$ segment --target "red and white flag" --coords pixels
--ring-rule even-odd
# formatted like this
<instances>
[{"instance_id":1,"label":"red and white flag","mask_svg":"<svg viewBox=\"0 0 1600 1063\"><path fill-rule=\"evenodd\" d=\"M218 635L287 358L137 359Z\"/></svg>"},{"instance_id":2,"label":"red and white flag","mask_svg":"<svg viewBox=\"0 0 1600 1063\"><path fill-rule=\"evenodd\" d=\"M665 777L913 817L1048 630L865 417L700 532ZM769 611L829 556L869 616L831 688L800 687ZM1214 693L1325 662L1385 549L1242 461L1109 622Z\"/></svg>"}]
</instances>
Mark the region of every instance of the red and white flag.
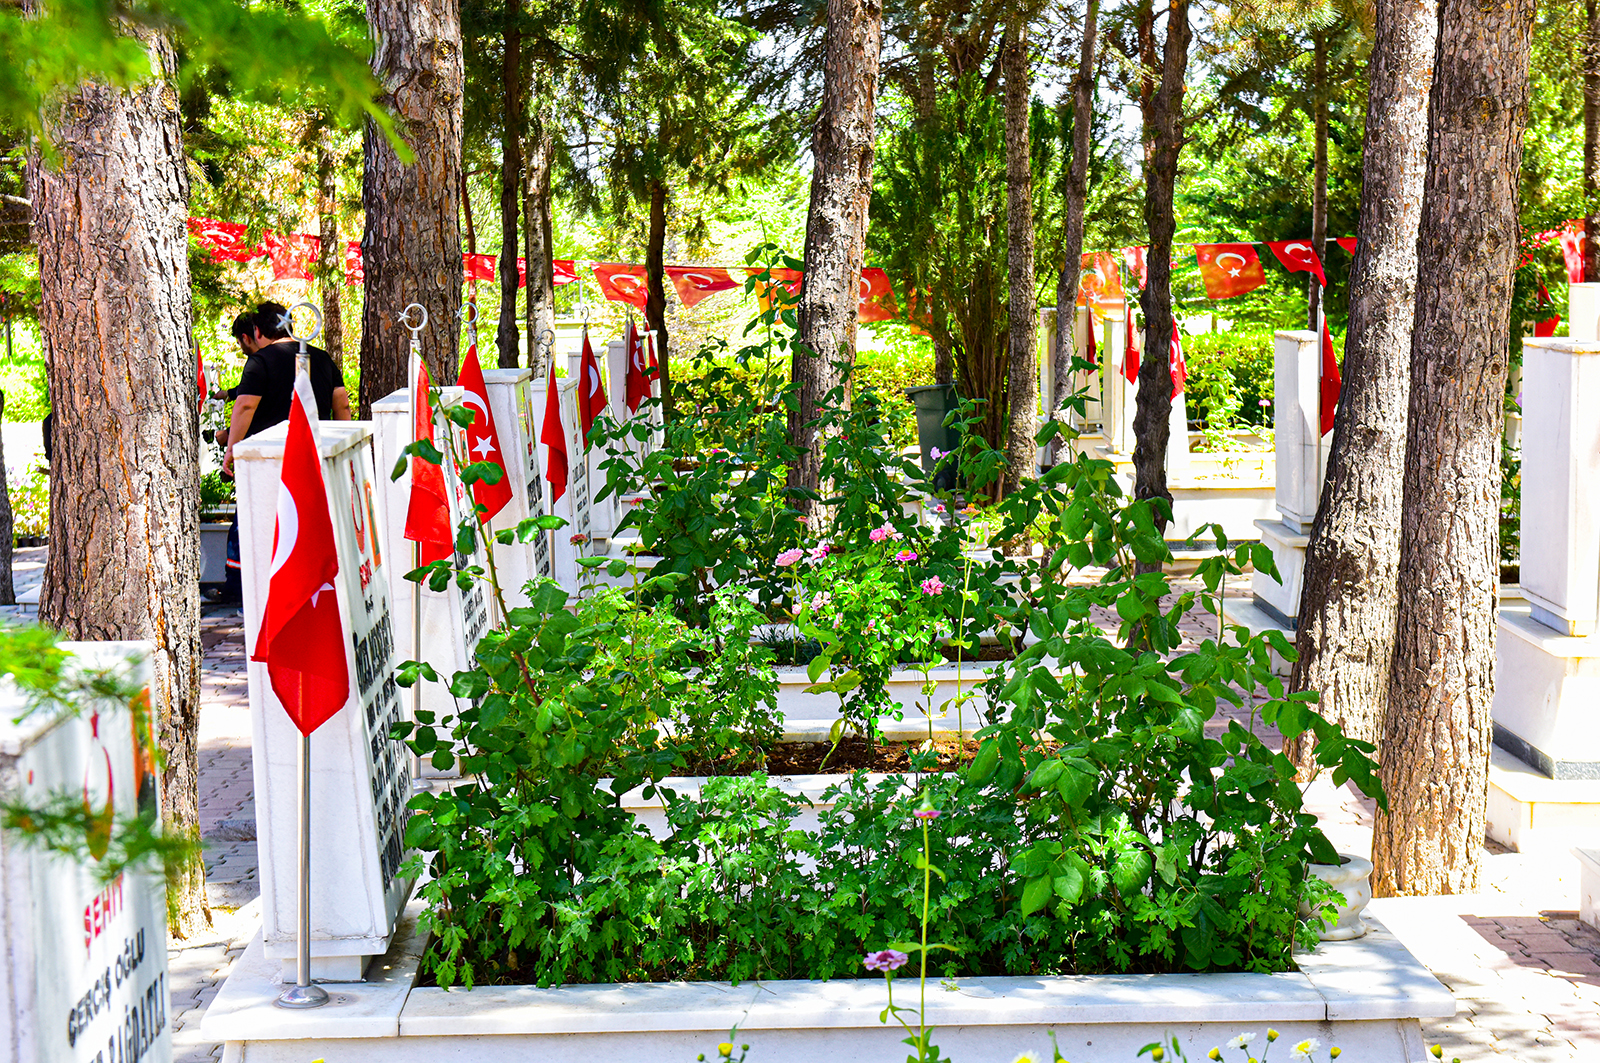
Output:
<instances>
[{"instance_id":1,"label":"red and white flag","mask_svg":"<svg viewBox=\"0 0 1600 1063\"><path fill-rule=\"evenodd\" d=\"M1247 243L1225 244L1195 244L1194 248L1200 273L1208 298L1214 300L1231 298L1250 292L1266 282L1258 255L1253 246Z\"/></svg>"},{"instance_id":2,"label":"red and white flag","mask_svg":"<svg viewBox=\"0 0 1600 1063\"><path fill-rule=\"evenodd\" d=\"M1187 377L1186 364L1182 350L1179 331L1174 320L1169 350L1169 358L1170 370L1173 388L1172 395L1173 400L1184 391Z\"/></svg>"},{"instance_id":3,"label":"red and white flag","mask_svg":"<svg viewBox=\"0 0 1600 1063\"><path fill-rule=\"evenodd\" d=\"M858 308L858 319L863 322L891 320L899 316L898 308L886 270L878 267L863 268L859 285Z\"/></svg>"},{"instance_id":4,"label":"red and white flag","mask_svg":"<svg viewBox=\"0 0 1600 1063\"><path fill-rule=\"evenodd\" d=\"M1341 237L1336 240L1337 244L1347 253L1354 257L1357 246L1357 238L1353 237Z\"/></svg>"},{"instance_id":5,"label":"red and white flag","mask_svg":"<svg viewBox=\"0 0 1600 1063\"><path fill-rule=\"evenodd\" d=\"M1122 253L1127 271L1135 280L1138 288L1142 290L1145 286L1147 277L1146 258L1146 247L1141 246L1123 248Z\"/></svg>"},{"instance_id":6,"label":"red and white flag","mask_svg":"<svg viewBox=\"0 0 1600 1063\"><path fill-rule=\"evenodd\" d=\"M1267 246L1271 249L1286 269L1291 272L1308 272L1315 276L1322 287L1326 288L1326 278L1319 255L1308 240L1290 240L1286 241L1267 242Z\"/></svg>"},{"instance_id":7,"label":"red and white flag","mask_svg":"<svg viewBox=\"0 0 1600 1063\"><path fill-rule=\"evenodd\" d=\"M726 268L701 266L666 266L663 271L673 285L684 307L693 307L713 293L740 287L740 283L734 279Z\"/></svg>"},{"instance_id":8,"label":"red and white flag","mask_svg":"<svg viewBox=\"0 0 1600 1063\"><path fill-rule=\"evenodd\" d=\"M347 701L350 687L344 628L334 582L340 570L315 428L316 406L307 376L301 375L295 385L284 450L267 600L252 660L266 664L271 686L302 735L309 735L336 713Z\"/></svg>"},{"instance_id":9,"label":"red and white flag","mask_svg":"<svg viewBox=\"0 0 1600 1063\"><path fill-rule=\"evenodd\" d=\"M501 472L501 479L495 485L481 479L472 485L474 501L487 509L479 518L485 524L502 510L512 499L511 480L502 449L496 423L489 402L476 346L473 342L469 347L458 374L458 383L463 389L463 403L474 410L474 421L465 430L469 462L487 462L497 465Z\"/></svg>"},{"instance_id":10,"label":"red and white flag","mask_svg":"<svg viewBox=\"0 0 1600 1063\"><path fill-rule=\"evenodd\" d=\"M1125 345L1123 363L1123 372L1129 384L1137 383L1140 362L1138 346L1138 337L1134 322L1133 304L1129 303L1125 309Z\"/></svg>"},{"instance_id":11,"label":"red and white flag","mask_svg":"<svg viewBox=\"0 0 1600 1063\"><path fill-rule=\"evenodd\" d=\"M648 295L648 278L644 267L620 263L595 263L593 269L598 288L608 301L627 303L642 312L646 311Z\"/></svg>"},{"instance_id":12,"label":"red and white flag","mask_svg":"<svg viewBox=\"0 0 1600 1063\"><path fill-rule=\"evenodd\" d=\"M650 366L647 361L644 340L631 316L627 322L624 334L624 347L627 360L625 378L625 401L630 413L636 413L641 403L650 397Z\"/></svg>"},{"instance_id":13,"label":"red and white flag","mask_svg":"<svg viewBox=\"0 0 1600 1063\"><path fill-rule=\"evenodd\" d=\"M1336 411L1342 388L1342 377L1327 324L1325 319L1322 326L1319 381L1320 433L1325 435L1333 430Z\"/></svg>"},{"instance_id":14,"label":"red and white flag","mask_svg":"<svg viewBox=\"0 0 1600 1063\"><path fill-rule=\"evenodd\" d=\"M209 396L206 369L200 349L197 344L196 349L198 368L198 375L197 379L199 399L199 406L202 411Z\"/></svg>"},{"instance_id":15,"label":"red and white flag","mask_svg":"<svg viewBox=\"0 0 1600 1063\"><path fill-rule=\"evenodd\" d=\"M443 468L414 453L411 460L411 479L404 538L417 542L419 567L453 555L453 532ZM425 364L418 358L412 379L413 441L435 442L433 410L430 393L431 381Z\"/></svg>"},{"instance_id":16,"label":"red and white flag","mask_svg":"<svg viewBox=\"0 0 1600 1063\"><path fill-rule=\"evenodd\" d=\"M546 406L539 440L547 446L547 459L544 463L544 475L551 488L551 504L558 502L567 490L570 461L567 446L567 439L562 421L557 381L552 360L547 375L548 380Z\"/></svg>"},{"instance_id":17,"label":"red and white flag","mask_svg":"<svg viewBox=\"0 0 1600 1063\"><path fill-rule=\"evenodd\" d=\"M607 395L587 331L585 330L577 391L579 417L585 449L589 447L589 434L595 421L604 410L607 403Z\"/></svg>"},{"instance_id":18,"label":"red and white flag","mask_svg":"<svg viewBox=\"0 0 1600 1063\"><path fill-rule=\"evenodd\" d=\"M659 380L661 376L661 369L656 356L654 341L654 331L645 333L645 358L647 371L646 378L647 383Z\"/></svg>"}]
</instances>

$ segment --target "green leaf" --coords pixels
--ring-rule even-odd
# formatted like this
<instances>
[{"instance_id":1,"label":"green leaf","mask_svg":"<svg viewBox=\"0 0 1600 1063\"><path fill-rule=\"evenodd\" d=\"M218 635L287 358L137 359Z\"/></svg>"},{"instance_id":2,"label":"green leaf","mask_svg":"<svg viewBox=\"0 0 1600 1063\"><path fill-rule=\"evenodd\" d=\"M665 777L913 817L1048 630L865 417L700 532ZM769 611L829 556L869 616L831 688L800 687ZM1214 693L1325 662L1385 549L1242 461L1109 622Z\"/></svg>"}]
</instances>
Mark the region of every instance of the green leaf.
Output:
<instances>
[{"instance_id":1,"label":"green leaf","mask_svg":"<svg viewBox=\"0 0 1600 1063\"><path fill-rule=\"evenodd\" d=\"M1046 875L1034 878L1028 881L1024 888L1022 899L1022 914L1026 917L1038 911L1048 903L1054 892L1054 879L1050 876Z\"/></svg>"}]
</instances>

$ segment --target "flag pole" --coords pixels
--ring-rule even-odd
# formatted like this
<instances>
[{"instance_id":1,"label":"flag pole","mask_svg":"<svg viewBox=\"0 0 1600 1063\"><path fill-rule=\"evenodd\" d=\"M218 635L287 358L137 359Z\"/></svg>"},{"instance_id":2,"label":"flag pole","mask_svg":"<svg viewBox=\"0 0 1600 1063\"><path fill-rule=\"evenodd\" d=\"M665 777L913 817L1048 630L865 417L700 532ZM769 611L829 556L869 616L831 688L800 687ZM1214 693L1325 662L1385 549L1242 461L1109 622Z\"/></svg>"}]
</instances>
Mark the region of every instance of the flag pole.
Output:
<instances>
[{"instance_id":1,"label":"flag pole","mask_svg":"<svg viewBox=\"0 0 1600 1063\"><path fill-rule=\"evenodd\" d=\"M297 757L300 782L299 807L297 983L283 992L277 1000L279 1006L292 1009L309 1009L328 1004L330 994L312 982L310 959L310 833L311 829L310 734L302 733ZM305 301L286 312L288 332L297 342L296 375L308 374L309 362L308 343L321 334L322 312L313 304ZM292 313L303 306L314 314L315 327L309 336L295 334ZM298 719L304 718L306 674L301 672L297 691ZM316 411L307 411L314 417Z\"/></svg>"},{"instance_id":2,"label":"flag pole","mask_svg":"<svg viewBox=\"0 0 1600 1063\"><path fill-rule=\"evenodd\" d=\"M416 389L420 359L420 331L426 327L429 318L427 310L420 303L411 303L402 311L399 320L411 333L410 357L408 361L408 422L414 431L417 404ZM413 659L420 660L421 626L421 597L422 585L419 581L411 590L412 649ZM422 774L422 757L413 753L413 772L412 787L413 793L427 791L429 787ZM416 720L419 712L422 680L419 676L411 686L412 720ZM420 544L412 539L412 571L420 567ZM413 309L420 314L419 324L414 325L410 322Z\"/></svg>"}]
</instances>

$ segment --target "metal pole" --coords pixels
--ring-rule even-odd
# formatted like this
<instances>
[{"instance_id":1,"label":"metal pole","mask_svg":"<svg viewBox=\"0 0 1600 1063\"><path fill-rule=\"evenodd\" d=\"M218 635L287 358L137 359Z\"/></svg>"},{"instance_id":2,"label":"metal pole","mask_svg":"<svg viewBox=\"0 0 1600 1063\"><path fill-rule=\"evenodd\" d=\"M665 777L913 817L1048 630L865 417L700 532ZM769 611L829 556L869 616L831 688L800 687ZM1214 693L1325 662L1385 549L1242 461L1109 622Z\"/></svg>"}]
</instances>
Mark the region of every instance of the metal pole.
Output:
<instances>
[{"instance_id":1,"label":"metal pole","mask_svg":"<svg viewBox=\"0 0 1600 1063\"><path fill-rule=\"evenodd\" d=\"M284 991L276 1001L280 1007L295 1009L308 1009L322 1006L329 1002L328 992L311 982L310 965L310 807L311 791L309 766L310 756L310 735L302 734L298 762L301 786L300 793L299 852L298 864L299 890L297 978L296 985Z\"/></svg>"},{"instance_id":2,"label":"metal pole","mask_svg":"<svg viewBox=\"0 0 1600 1063\"><path fill-rule=\"evenodd\" d=\"M399 320L411 333L411 356L408 362L408 385L411 432L415 431L418 367L421 359L419 333L427 324L429 316L424 306L413 302L403 310ZM421 604L422 582L414 585L410 593L412 618L412 659L421 661ZM423 775L423 757L413 753L413 769L412 792L417 793L427 791L429 786ZM419 711L422 679L418 677L410 689L414 721ZM412 554L412 571L420 567L420 545L413 539ZM418 324L412 325L411 319L413 309L419 313Z\"/></svg>"}]
</instances>

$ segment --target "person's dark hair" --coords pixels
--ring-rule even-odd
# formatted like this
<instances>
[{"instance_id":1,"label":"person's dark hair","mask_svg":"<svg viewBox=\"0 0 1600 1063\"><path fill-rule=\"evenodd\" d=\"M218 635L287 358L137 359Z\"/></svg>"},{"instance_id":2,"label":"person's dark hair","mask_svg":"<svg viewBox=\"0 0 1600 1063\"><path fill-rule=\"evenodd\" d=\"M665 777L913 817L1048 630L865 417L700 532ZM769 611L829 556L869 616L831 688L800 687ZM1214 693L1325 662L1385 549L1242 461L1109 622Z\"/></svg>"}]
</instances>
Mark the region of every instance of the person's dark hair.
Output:
<instances>
[{"instance_id":1,"label":"person's dark hair","mask_svg":"<svg viewBox=\"0 0 1600 1063\"><path fill-rule=\"evenodd\" d=\"M271 340L287 338L289 334L288 326L288 310L281 304L271 301L260 303L254 316L254 324L264 338Z\"/></svg>"},{"instance_id":2,"label":"person's dark hair","mask_svg":"<svg viewBox=\"0 0 1600 1063\"><path fill-rule=\"evenodd\" d=\"M242 312L235 317L231 327L232 336L237 340L253 334L255 327L255 315L250 312Z\"/></svg>"}]
</instances>

